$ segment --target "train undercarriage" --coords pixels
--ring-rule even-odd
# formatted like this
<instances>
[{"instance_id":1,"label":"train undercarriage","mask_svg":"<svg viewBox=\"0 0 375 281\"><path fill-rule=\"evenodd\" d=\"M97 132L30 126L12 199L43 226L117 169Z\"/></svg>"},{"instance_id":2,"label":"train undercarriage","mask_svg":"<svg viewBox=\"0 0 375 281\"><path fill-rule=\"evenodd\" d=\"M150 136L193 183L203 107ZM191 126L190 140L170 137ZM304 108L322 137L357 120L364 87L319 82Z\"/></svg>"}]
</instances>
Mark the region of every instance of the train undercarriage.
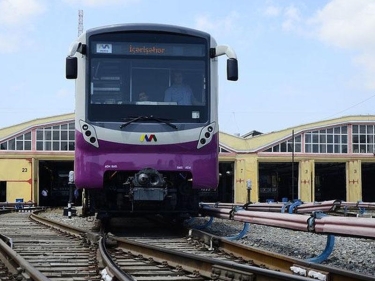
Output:
<instances>
[{"instance_id":1,"label":"train undercarriage","mask_svg":"<svg viewBox=\"0 0 375 281\"><path fill-rule=\"evenodd\" d=\"M135 216L148 215L152 214L179 219L184 219L197 216L199 211L199 202L201 202L202 194L201 190L192 188L192 175L188 172L160 172L151 168L145 168L138 172L118 171L107 171L104 175L103 189L85 189L83 193L83 211L84 215L92 215L96 213L98 219L117 217Z\"/></svg>"}]
</instances>

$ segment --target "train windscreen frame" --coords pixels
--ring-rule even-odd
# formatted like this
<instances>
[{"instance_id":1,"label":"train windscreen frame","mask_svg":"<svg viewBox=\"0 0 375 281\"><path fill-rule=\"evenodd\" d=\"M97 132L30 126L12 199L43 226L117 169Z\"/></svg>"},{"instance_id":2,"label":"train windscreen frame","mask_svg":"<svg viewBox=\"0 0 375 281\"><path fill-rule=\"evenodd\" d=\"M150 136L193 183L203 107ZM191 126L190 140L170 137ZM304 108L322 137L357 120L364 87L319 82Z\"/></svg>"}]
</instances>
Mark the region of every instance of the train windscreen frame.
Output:
<instances>
[{"instance_id":1,"label":"train windscreen frame","mask_svg":"<svg viewBox=\"0 0 375 281\"><path fill-rule=\"evenodd\" d=\"M207 123L210 117L209 72L209 48L207 39L193 36L169 33L132 31L134 32L116 32L89 36L87 70L89 74L87 78L87 112L88 120L95 122L121 122L128 119L143 116L154 116L158 118L171 120L175 123ZM190 87L193 97L193 103L184 105L171 101L166 101L166 90L172 85L173 75L175 71L183 73L184 83ZM148 101L139 101L139 95L142 91L148 95Z\"/></svg>"}]
</instances>

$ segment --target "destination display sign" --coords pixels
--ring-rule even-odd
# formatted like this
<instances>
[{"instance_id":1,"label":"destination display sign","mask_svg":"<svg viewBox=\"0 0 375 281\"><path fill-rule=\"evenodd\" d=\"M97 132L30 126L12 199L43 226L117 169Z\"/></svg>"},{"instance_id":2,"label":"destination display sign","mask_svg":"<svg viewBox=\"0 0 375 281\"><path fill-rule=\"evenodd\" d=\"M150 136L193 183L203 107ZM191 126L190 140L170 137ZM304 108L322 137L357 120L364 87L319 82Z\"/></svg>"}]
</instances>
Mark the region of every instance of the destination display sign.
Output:
<instances>
[{"instance_id":1,"label":"destination display sign","mask_svg":"<svg viewBox=\"0 0 375 281\"><path fill-rule=\"evenodd\" d=\"M205 46L202 44L167 44L163 43L157 44L151 43L129 42L93 42L91 50L93 54L127 55L131 55L138 56L136 55L149 56L192 56L201 57L205 56Z\"/></svg>"}]
</instances>

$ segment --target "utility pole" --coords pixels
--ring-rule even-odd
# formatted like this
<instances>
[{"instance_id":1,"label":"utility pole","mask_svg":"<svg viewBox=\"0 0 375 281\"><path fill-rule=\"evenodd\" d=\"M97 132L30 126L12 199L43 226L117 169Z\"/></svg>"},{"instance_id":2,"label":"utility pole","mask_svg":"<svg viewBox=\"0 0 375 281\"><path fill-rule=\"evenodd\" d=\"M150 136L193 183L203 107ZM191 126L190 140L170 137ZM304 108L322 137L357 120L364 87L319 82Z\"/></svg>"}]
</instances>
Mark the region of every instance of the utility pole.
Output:
<instances>
[{"instance_id":1,"label":"utility pole","mask_svg":"<svg viewBox=\"0 0 375 281\"><path fill-rule=\"evenodd\" d=\"M78 13L78 38L83 32L83 10L79 10Z\"/></svg>"},{"instance_id":2,"label":"utility pole","mask_svg":"<svg viewBox=\"0 0 375 281\"><path fill-rule=\"evenodd\" d=\"M294 196L295 196L294 191L294 163L295 159L294 161L295 144L295 139L294 130L292 130L292 184L291 182L292 187L292 202L294 202L293 200L295 199Z\"/></svg>"}]
</instances>

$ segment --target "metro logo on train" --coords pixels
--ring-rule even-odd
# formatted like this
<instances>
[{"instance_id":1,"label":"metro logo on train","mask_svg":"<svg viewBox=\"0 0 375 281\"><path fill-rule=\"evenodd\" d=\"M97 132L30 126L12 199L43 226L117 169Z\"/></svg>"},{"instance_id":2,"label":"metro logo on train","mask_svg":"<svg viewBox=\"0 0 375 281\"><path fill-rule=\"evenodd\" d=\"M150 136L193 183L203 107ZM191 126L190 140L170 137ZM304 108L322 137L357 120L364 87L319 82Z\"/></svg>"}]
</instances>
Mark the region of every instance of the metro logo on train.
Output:
<instances>
[{"instance_id":1,"label":"metro logo on train","mask_svg":"<svg viewBox=\"0 0 375 281\"><path fill-rule=\"evenodd\" d=\"M97 44L97 53L112 53L112 44Z\"/></svg>"},{"instance_id":2,"label":"metro logo on train","mask_svg":"<svg viewBox=\"0 0 375 281\"><path fill-rule=\"evenodd\" d=\"M143 141L146 140L146 142L152 142L150 141L154 140L154 142L158 142L157 141L156 135L152 134L149 137L146 133L146 135L141 135L140 140L141 142L145 142Z\"/></svg>"}]
</instances>

